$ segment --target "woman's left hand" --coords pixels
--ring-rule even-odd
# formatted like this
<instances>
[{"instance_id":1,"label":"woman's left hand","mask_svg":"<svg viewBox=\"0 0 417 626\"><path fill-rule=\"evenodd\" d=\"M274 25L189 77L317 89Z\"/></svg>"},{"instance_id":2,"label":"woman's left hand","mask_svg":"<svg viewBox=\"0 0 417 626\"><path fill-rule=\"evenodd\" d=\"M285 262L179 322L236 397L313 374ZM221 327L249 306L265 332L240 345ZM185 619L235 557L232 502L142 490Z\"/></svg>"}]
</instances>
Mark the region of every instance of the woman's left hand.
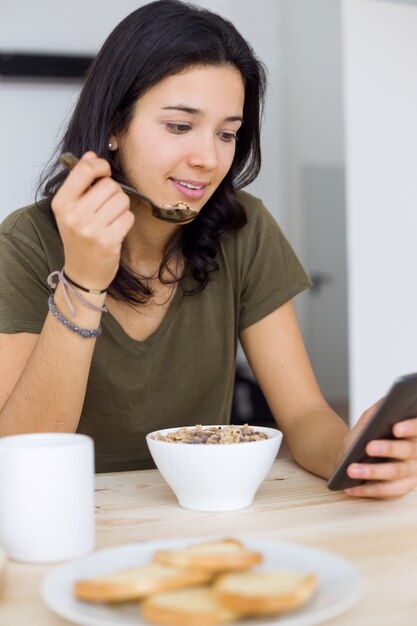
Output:
<instances>
[{"instance_id":1,"label":"woman's left hand","mask_svg":"<svg viewBox=\"0 0 417 626\"><path fill-rule=\"evenodd\" d=\"M391 460L380 463L354 463L349 466L347 472L349 477L362 480L369 481L361 485L344 490L347 494L352 496L385 499L401 497L416 488L417 484L417 417L396 423L393 428L393 433L396 439L388 440L373 440L366 445L366 453L372 457L383 457ZM380 402L379 401L364 413L356 425L347 435L345 441L345 447L348 447L357 434L369 420Z\"/></svg>"}]
</instances>

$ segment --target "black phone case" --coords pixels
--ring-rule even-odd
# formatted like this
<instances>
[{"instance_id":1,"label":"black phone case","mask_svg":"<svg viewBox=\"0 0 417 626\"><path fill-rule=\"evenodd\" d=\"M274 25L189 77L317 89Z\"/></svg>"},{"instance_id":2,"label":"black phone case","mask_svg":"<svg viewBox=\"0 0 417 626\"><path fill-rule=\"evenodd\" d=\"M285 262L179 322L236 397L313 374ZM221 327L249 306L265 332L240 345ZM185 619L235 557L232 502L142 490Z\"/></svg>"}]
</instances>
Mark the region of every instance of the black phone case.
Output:
<instances>
[{"instance_id":1,"label":"black phone case","mask_svg":"<svg viewBox=\"0 0 417 626\"><path fill-rule=\"evenodd\" d=\"M398 378L394 383L383 401L376 411L370 422L366 426L353 443L327 483L327 487L332 490L341 490L362 484L364 480L350 478L346 472L348 466L352 463L372 463L381 462L388 459L370 457L366 454L365 447L369 441L377 439L394 439L392 428L395 423L402 420L417 416L417 372Z\"/></svg>"}]
</instances>

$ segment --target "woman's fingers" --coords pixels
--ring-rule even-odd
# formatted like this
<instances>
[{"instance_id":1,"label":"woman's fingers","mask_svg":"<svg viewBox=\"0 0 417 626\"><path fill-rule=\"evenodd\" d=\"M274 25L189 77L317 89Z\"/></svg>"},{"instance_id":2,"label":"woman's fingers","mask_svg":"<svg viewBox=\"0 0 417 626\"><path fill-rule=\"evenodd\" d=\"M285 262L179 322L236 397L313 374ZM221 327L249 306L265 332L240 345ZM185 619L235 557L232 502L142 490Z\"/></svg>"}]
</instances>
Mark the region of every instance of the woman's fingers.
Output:
<instances>
[{"instance_id":1,"label":"woman's fingers","mask_svg":"<svg viewBox=\"0 0 417 626\"><path fill-rule=\"evenodd\" d=\"M417 461L398 461L396 462L391 462L372 464L371 463L365 464L351 464L348 468L347 472L349 477L364 480L387 481L394 481L401 480L404 478L415 477L417 481Z\"/></svg>"},{"instance_id":2,"label":"woman's fingers","mask_svg":"<svg viewBox=\"0 0 417 626\"><path fill-rule=\"evenodd\" d=\"M397 437L401 438L408 437L413 437L417 438L417 417L405 420L404 420L395 424L393 428L393 434Z\"/></svg>"},{"instance_id":3,"label":"woman's fingers","mask_svg":"<svg viewBox=\"0 0 417 626\"><path fill-rule=\"evenodd\" d=\"M401 480L385 482L387 481L365 483L365 484L345 490L348 495L358 497L363 497L379 499L398 498L413 490L417 485L417 476L412 476Z\"/></svg>"},{"instance_id":4,"label":"woman's fingers","mask_svg":"<svg viewBox=\"0 0 417 626\"><path fill-rule=\"evenodd\" d=\"M109 177L104 177L94 183L84 194L77 204L76 212L81 216L88 213L100 211L101 207L111 198L117 195L126 196L126 200L129 200L128 196L123 192L119 184ZM130 202L125 203L129 206Z\"/></svg>"},{"instance_id":5,"label":"woman's fingers","mask_svg":"<svg viewBox=\"0 0 417 626\"><path fill-rule=\"evenodd\" d=\"M111 169L109 164L105 159L97 158L93 152L86 152L68 175L65 181L52 200L52 209L57 212L80 199L96 180L105 177L111 176Z\"/></svg>"},{"instance_id":6,"label":"woman's fingers","mask_svg":"<svg viewBox=\"0 0 417 626\"><path fill-rule=\"evenodd\" d=\"M367 444L366 451L369 456L393 459L396 461L380 463L355 463L350 465L347 470L348 475L352 478L370 482L347 491L349 495L380 498L389 497L398 497L407 492L402 490L407 486L407 490L412 489L417 485L417 441L412 439L404 440L375 440Z\"/></svg>"},{"instance_id":7,"label":"woman's fingers","mask_svg":"<svg viewBox=\"0 0 417 626\"><path fill-rule=\"evenodd\" d=\"M121 212L129 209L130 205L130 199L122 190L116 182L108 178L99 181L85 193L83 197L79 200L74 208L65 215L61 216L66 225L73 230L82 233L91 229L92 224L95 230L108 225L117 218Z\"/></svg>"},{"instance_id":8,"label":"woman's fingers","mask_svg":"<svg viewBox=\"0 0 417 626\"><path fill-rule=\"evenodd\" d=\"M130 199L122 190L120 186L117 182L107 176L97 181L91 186L87 190L78 201L60 215L60 226L64 226L74 233L79 235L85 239L90 240L100 236L100 231L111 224L120 217L122 213L129 210L130 206ZM133 223L131 219L128 222ZM76 167L82 162L80 161Z\"/></svg>"},{"instance_id":9,"label":"woman's fingers","mask_svg":"<svg viewBox=\"0 0 417 626\"><path fill-rule=\"evenodd\" d=\"M109 163L90 152L85 154L70 173L54 198L52 205L64 247L65 267L69 275L80 284L92 285L96 288L109 285L116 274L120 261L120 256L123 239L134 223L134 217L130 209L130 201L117 182L110 178L111 171Z\"/></svg>"},{"instance_id":10,"label":"woman's fingers","mask_svg":"<svg viewBox=\"0 0 417 626\"><path fill-rule=\"evenodd\" d=\"M128 211L133 217L133 213L130 210L130 201L127 195L123 192L113 195L110 202L106 202L93 216L91 222L91 228L97 231L97 230L111 226L115 221L119 219L121 215Z\"/></svg>"},{"instance_id":11,"label":"woman's fingers","mask_svg":"<svg viewBox=\"0 0 417 626\"><path fill-rule=\"evenodd\" d=\"M97 244L100 249L115 248L119 249L122 240L134 221L133 215L129 217L124 217L119 226L113 229L107 230L114 222L118 221L125 212L129 212L130 199L121 189L119 184L108 176L110 172L110 167L106 160L94 158L94 153L86 153L71 172L60 191L65 189L67 197L71 196L73 201L65 204L65 193L58 198L58 212L60 231L64 235L63 230L72 238L82 240L92 245ZM83 190L86 182L91 183L78 200L74 202L74 194L78 185L78 191ZM106 175L92 185L98 175ZM63 209L60 213L59 207L62 204ZM117 237L113 242L112 237ZM74 177L70 178L74 173Z\"/></svg>"},{"instance_id":12,"label":"woman's fingers","mask_svg":"<svg viewBox=\"0 0 417 626\"><path fill-rule=\"evenodd\" d=\"M368 456L377 457L390 458L402 460L408 460L417 459L417 441L414 439L403 439L401 440L374 440L368 443L366 447L366 452Z\"/></svg>"},{"instance_id":13,"label":"woman's fingers","mask_svg":"<svg viewBox=\"0 0 417 626\"><path fill-rule=\"evenodd\" d=\"M347 494L357 497L363 497L383 499L400 497L417 487L417 418L411 418L397 423L393 427L392 431L395 438L386 440L373 440L366 445L366 453L376 461L372 463L353 463L347 468L347 473L351 478L365 481L362 485L345 490ZM349 434L346 440L348 446L369 420L381 401L380 400L364 413L359 421ZM377 462L378 458L391 459L385 462Z\"/></svg>"},{"instance_id":14,"label":"woman's fingers","mask_svg":"<svg viewBox=\"0 0 417 626\"><path fill-rule=\"evenodd\" d=\"M122 241L133 225L135 219L134 214L130 211L125 211L115 220L107 227L107 234L111 237L112 241L120 241L120 247Z\"/></svg>"}]
</instances>

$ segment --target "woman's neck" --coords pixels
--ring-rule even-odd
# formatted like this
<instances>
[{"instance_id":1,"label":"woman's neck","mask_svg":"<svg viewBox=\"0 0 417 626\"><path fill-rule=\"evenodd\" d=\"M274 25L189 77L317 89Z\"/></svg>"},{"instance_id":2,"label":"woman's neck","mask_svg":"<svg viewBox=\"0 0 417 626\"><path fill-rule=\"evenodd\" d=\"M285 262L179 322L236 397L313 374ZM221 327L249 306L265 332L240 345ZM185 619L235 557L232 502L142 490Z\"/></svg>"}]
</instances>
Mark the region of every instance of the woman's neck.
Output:
<instances>
[{"instance_id":1,"label":"woman's neck","mask_svg":"<svg viewBox=\"0 0 417 626\"><path fill-rule=\"evenodd\" d=\"M163 258L168 243L179 231L179 226L161 221L151 215L151 211L147 208L135 210L135 221L131 229L125 238L123 246L124 250L124 258L131 269L137 273L143 275L151 276L158 270Z\"/></svg>"}]
</instances>

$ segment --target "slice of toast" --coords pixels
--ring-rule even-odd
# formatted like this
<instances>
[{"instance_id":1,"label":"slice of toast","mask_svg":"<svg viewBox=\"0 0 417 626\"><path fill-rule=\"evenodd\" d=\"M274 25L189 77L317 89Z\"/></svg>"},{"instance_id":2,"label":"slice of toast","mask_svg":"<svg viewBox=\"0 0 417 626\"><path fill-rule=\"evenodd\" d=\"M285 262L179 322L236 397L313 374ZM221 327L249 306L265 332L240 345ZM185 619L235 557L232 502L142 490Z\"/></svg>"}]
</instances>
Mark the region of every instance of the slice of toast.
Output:
<instances>
[{"instance_id":1,"label":"slice of toast","mask_svg":"<svg viewBox=\"0 0 417 626\"><path fill-rule=\"evenodd\" d=\"M140 567L128 569L101 576L76 581L74 585L74 593L78 599L90 602L122 602L140 599L150 594L195 586L210 582L212 576L211 572L193 569L187 569L152 563Z\"/></svg>"},{"instance_id":2,"label":"slice of toast","mask_svg":"<svg viewBox=\"0 0 417 626\"><path fill-rule=\"evenodd\" d=\"M214 585L214 589L221 604L246 616L264 615L285 613L299 608L311 598L318 584L318 577L314 574L303 574L296 572L283 570L281 571L265 571L234 573L220 576Z\"/></svg>"},{"instance_id":3,"label":"slice of toast","mask_svg":"<svg viewBox=\"0 0 417 626\"><path fill-rule=\"evenodd\" d=\"M157 551L154 558L159 563L174 565L180 567L193 567L206 570L212 572L223 572L246 569L262 562L262 557L261 553L249 551L243 544L236 540L227 538L220 541L216 541L192 545L182 550L164 551Z\"/></svg>"},{"instance_id":4,"label":"slice of toast","mask_svg":"<svg viewBox=\"0 0 417 626\"><path fill-rule=\"evenodd\" d=\"M238 619L239 614L221 605L211 587L198 587L193 589L186 589L174 592L152 595L141 604L141 612L143 617L151 623L166 626L215 626L228 623Z\"/></svg>"}]
</instances>

